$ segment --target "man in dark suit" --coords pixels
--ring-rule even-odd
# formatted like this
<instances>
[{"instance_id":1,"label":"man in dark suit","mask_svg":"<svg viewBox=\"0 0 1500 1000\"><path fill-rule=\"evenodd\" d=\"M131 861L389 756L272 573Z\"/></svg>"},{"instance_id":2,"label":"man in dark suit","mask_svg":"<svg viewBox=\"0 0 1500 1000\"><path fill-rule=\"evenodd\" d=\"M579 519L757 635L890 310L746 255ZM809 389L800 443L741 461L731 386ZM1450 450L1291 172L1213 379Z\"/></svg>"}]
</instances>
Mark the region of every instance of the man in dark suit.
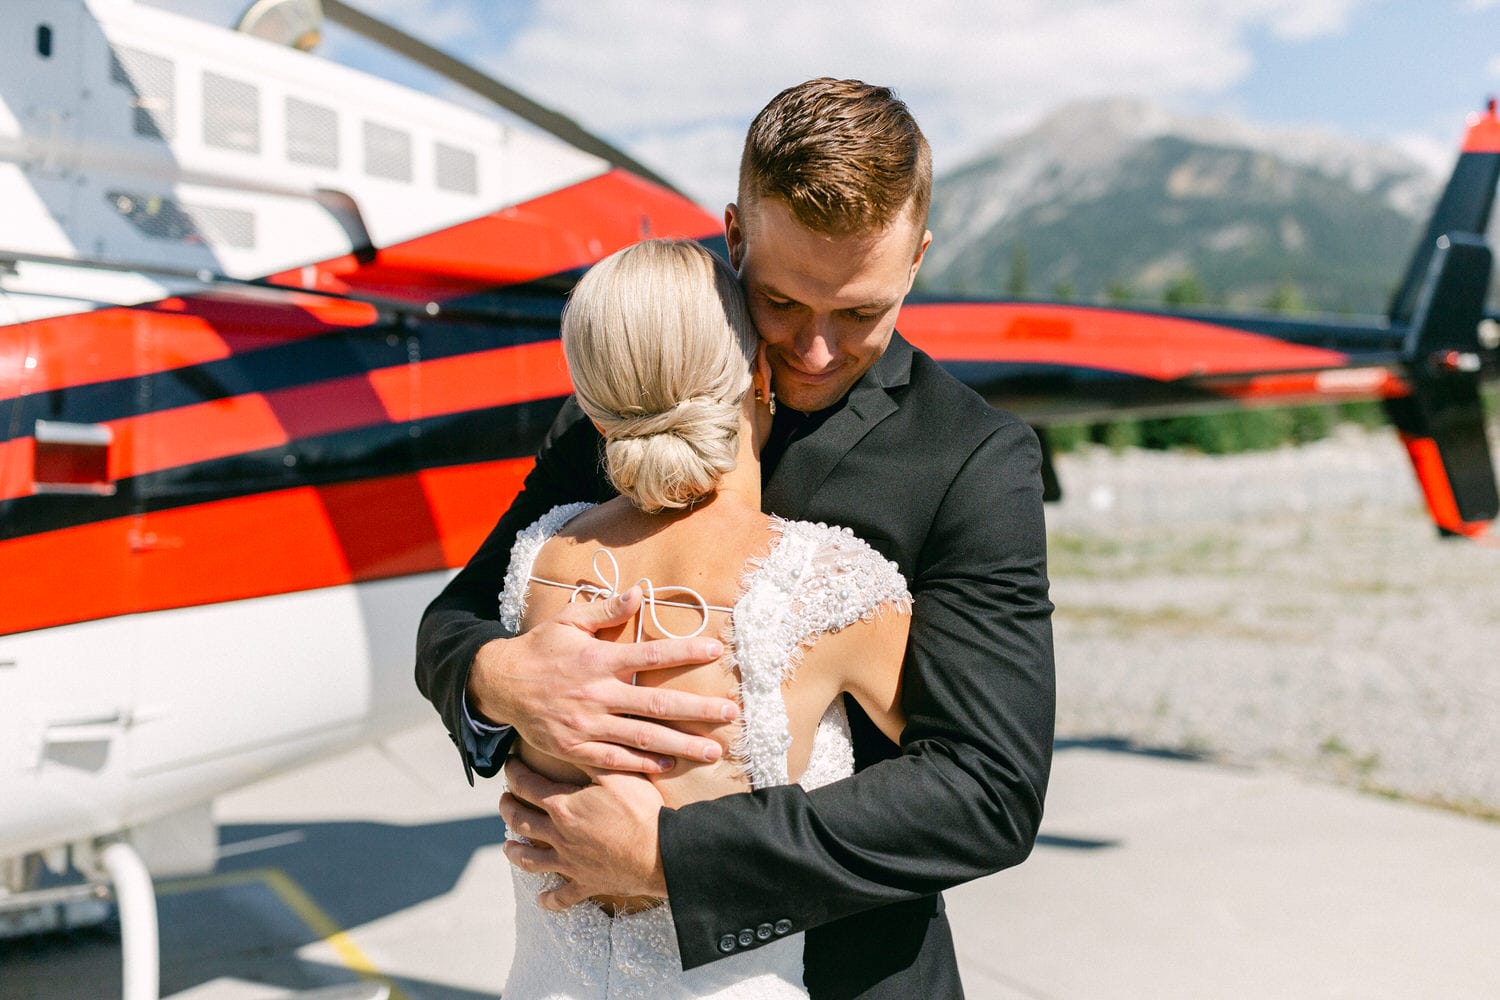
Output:
<instances>
[{"instance_id":1,"label":"man in dark suit","mask_svg":"<svg viewBox=\"0 0 1500 1000\"><path fill-rule=\"evenodd\" d=\"M816 80L782 92L756 118L747 137L737 202L726 209L726 240L770 360L779 409L763 458L764 508L781 516L845 525L899 565L915 598L901 701L908 723L898 747L883 738L851 701L858 774L810 793L789 785L665 810L647 782L605 780L582 789L552 784L513 761L501 810L509 826L551 846L507 844L507 857L524 868L562 872L571 880L548 901L558 907L601 893L666 895L671 899L684 966L689 969L794 932L806 931L806 982L814 997L959 997L962 992L940 890L1023 861L1034 843L1051 763L1054 686L1037 440L1023 423L990 407L894 332L895 319L932 236L924 229L931 186L930 153L914 119L890 91L852 81ZM599 470L597 433L571 404L559 416L522 493L466 568L428 608L419 637L418 683L439 709L470 767L492 775L509 736L487 720L510 722L541 748L587 765L652 770L664 755L713 757L718 747L644 719L723 719L724 703L627 684L635 670L708 661L718 645L705 639L631 646L601 643L590 632L628 619L639 603L633 593L599 608L575 608L515 639L497 630L495 602L515 533L558 503L611 496Z\"/></svg>"}]
</instances>

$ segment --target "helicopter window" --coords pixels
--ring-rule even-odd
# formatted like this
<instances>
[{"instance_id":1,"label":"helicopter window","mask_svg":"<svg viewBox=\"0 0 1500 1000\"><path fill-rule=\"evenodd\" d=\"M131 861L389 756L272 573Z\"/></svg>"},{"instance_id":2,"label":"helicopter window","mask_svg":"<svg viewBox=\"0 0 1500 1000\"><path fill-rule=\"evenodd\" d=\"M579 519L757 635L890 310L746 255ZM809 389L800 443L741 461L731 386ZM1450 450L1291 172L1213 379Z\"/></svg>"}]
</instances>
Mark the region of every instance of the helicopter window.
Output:
<instances>
[{"instance_id":1,"label":"helicopter window","mask_svg":"<svg viewBox=\"0 0 1500 1000\"><path fill-rule=\"evenodd\" d=\"M435 150L435 164L436 184L440 189L474 195L478 195L477 166L477 158L472 151L437 143Z\"/></svg>"},{"instance_id":2,"label":"helicopter window","mask_svg":"<svg viewBox=\"0 0 1500 1000\"><path fill-rule=\"evenodd\" d=\"M106 200L119 214L143 235L151 239L187 245L209 244L247 249L254 249L254 215L248 211L212 206L192 206L164 197L114 190L106 193Z\"/></svg>"},{"instance_id":3,"label":"helicopter window","mask_svg":"<svg viewBox=\"0 0 1500 1000\"><path fill-rule=\"evenodd\" d=\"M339 164L338 119L336 112L329 108L293 97L286 97L285 108L287 158L293 162L336 169Z\"/></svg>"},{"instance_id":4,"label":"helicopter window","mask_svg":"<svg viewBox=\"0 0 1500 1000\"><path fill-rule=\"evenodd\" d=\"M175 65L168 59L126 48L117 48L111 54L111 80L130 92L134 133L144 137L163 141L175 137Z\"/></svg>"},{"instance_id":5,"label":"helicopter window","mask_svg":"<svg viewBox=\"0 0 1500 1000\"><path fill-rule=\"evenodd\" d=\"M53 50L53 31L49 24L38 24L36 34L36 46L38 54L43 58L50 58Z\"/></svg>"},{"instance_id":6,"label":"helicopter window","mask_svg":"<svg viewBox=\"0 0 1500 1000\"><path fill-rule=\"evenodd\" d=\"M204 106L203 137L206 144L214 147L258 154L260 147L259 90L253 85L208 72L203 75L203 102Z\"/></svg>"},{"instance_id":7,"label":"helicopter window","mask_svg":"<svg viewBox=\"0 0 1500 1000\"><path fill-rule=\"evenodd\" d=\"M364 171L371 176L407 182L412 181L412 142L409 133L396 129L366 121L364 125Z\"/></svg>"}]
</instances>

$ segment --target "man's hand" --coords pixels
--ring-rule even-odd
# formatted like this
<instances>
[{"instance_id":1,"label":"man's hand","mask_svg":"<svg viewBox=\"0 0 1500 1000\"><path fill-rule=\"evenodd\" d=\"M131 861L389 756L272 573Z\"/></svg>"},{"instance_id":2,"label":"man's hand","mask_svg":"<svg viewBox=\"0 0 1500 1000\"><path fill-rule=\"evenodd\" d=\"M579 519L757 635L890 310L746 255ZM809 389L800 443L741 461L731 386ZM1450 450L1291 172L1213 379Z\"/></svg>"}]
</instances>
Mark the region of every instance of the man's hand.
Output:
<instances>
[{"instance_id":1,"label":"man's hand","mask_svg":"<svg viewBox=\"0 0 1500 1000\"><path fill-rule=\"evenodd\" d=\"M666 897L666 881L659 853L657 822L664 801L652 781L638 775L604 772L593 773L593 785L577 786L550 781L513 756L505 766L510 790L501 797L499 811L509 830L536 842L528 846L508 839L502 847L509 862L530 872L558 872L569 880L564 886L538 896L542 907L558 911L596 895Z\"/></svg>"},{"instance_id":2,"label":"man's hand","mask_svg":"<svg viewBox=\"0 0 1500 1000\"><path fill-rule=\"evenodd\" d=\"M640 606L638 587L602 602L569 604L552 619L514 638L491 641L479 649L466 684L470 706L489 719L511 724L531 746L579 766L599 769L654 772L670 770L677 758L713 762L723 754L719 743L646 720L676 720L721 723L735 719L739 708L732 700L631 684L635 673L709 663L722 654L721 642L707 637L655 640L639 643L614 643L595 638L598 631L626 623Z\"/></svg>"}]
</instances>

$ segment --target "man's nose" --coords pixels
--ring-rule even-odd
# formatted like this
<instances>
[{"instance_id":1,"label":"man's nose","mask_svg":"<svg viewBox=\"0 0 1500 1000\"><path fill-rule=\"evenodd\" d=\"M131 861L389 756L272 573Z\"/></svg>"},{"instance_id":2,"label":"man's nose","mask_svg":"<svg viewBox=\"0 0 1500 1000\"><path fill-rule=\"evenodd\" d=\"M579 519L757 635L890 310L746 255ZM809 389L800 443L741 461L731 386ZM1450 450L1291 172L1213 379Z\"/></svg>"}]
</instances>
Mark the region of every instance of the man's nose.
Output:
<instances>
[{"instance_id":1,"label":"man's nose","mask_svg":"<svg viewBox=\"0 0 1500 1000\"><path fill-rule=\"evenodd\" d=\"M796 340L796 349L801 367L813 374L817 374L829 368L836 356L833 333L831 326L831 317L823 316L813 316L801 329Z\"/></svg>"}]
</instances>

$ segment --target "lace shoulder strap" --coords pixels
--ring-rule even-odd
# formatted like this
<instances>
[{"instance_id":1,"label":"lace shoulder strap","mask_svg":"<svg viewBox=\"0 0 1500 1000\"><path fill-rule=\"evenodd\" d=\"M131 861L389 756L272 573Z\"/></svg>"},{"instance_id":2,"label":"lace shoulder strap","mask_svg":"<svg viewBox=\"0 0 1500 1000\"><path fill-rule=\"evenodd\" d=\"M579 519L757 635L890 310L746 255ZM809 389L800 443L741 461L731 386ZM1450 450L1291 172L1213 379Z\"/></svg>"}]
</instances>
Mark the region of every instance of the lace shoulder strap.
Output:
<instances>
[{"instance_id":1,"label":"lace shoulder strap","mask_svg":"<svg viewBox=\"0 0 1500 1000\"><path fill-rule=\"evenodd\" d=\"M846 528L776 519L773 523L780 536L764 560L749 567L726 641L739 673L744 726L731 751L756 788L789 782L786 755L792 743L781 686L793 677L803 649L821 635L873 617L883 609L910 611L911 598L898 568Z\"/></svg>"},{"instance_id":2,"label":"lace shoulder strap","mask_svg":"<svg viewBox=\"0 0 1500 1000\"><path fill-rule=\"evenodd\" d=\"M513 634L519 633L526 606L528 578L541 547L575 517L595 505L586 501L557 506L518 533L512 548L510 562L499 599L501 625Z\"/></svg>"},{"instance_id":3,"label":"lace shoulder strap","mask_svg":"<svg viewBox=\"0 0 1500 1000\"><path fill-rule=\"evenodd\" d=\"M793 522L789 528L805 538L809 553L809 565L797 610L808 637L827 631L837 631L858 621L871 619L883 607L891 607L904 613L910 611L911 600L906 581L897 567L849 529L805 522Z\"/></svg>"}]
</instances>

